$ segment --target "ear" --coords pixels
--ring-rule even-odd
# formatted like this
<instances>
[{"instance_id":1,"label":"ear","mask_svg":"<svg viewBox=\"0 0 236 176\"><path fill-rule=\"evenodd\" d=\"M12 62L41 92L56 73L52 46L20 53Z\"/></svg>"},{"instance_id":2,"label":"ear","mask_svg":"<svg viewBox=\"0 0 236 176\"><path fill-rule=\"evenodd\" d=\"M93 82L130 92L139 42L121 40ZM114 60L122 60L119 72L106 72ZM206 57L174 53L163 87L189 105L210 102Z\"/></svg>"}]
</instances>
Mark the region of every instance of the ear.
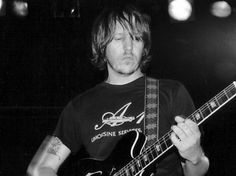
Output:
<instances>
[{"instance_id":1,"label":"ear","mask_svg":"<svg viewBox=\"0 0 236 176\"><path fill-rule=\"evenodd\" d=\"M144 49L142 53L143 58L145 55L146 57L147 50L148 49Z\"/></svg>"},{"instance_id":2,"label":"ear","mask_svg":"<svg viewBox=\"0 0 236 176\"><path fill-rule=\"evenodd\" d=\"M107 58L105 57L104 56L103 60L106 64L107 61Z\"/></svg>"}]
</instances>

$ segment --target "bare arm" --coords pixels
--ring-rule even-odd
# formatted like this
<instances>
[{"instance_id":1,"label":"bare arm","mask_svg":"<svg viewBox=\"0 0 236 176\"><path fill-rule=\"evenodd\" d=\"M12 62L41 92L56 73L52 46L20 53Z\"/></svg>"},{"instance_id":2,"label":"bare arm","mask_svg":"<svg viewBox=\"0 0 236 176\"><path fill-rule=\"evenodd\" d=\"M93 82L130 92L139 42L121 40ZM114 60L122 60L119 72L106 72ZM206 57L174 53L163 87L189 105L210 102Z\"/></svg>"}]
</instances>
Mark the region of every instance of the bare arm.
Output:
<instances>
[{"instance_id":1,"label":"bare arm","mask_svg":"<svg viewBox=\"0 0 236 176\"><path fill-rule=\"evenodd\" d=\"M71 151L61 142L59 138L55 137L46 137L46 138L41 145L30 163L27 170L27 174L30 176L56 176L56 174L58 170L61 165L69 155Z\"/></svg>"}]
</instances>

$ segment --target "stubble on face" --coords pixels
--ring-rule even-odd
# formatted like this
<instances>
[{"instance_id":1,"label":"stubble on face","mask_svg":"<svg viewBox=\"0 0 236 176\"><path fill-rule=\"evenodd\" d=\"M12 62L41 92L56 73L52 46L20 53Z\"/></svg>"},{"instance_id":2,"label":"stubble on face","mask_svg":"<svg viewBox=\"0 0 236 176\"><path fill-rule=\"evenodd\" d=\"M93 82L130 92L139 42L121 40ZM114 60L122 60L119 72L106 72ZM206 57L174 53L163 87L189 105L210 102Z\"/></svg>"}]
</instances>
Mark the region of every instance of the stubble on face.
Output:
<instances>
[{"instance_id":1,"label":"stubble on face","mask_svg":"<svg viewBox=\"0 0 236 176\"><path fill-rule=\"evenodd\" d=\"M133 56L128 56L124 55L120 61L118 62L120 63L115 64L110 62L110 60L107 60L107 63L108 67L114 71L122 75L127 76L131 75L137 71L139 68L140 70L140 60L139 60Z\"/></svg>"},{"instance_id":2,"label":"stubble on face","mask_svg":"<svg viewBox=\"0 0 236 176\"><path fill-rule=\"evenodd\" d=\"M126 30L121 24L117 23L116 26L115 33L112 40L108 45L106 51L107 62L108 70L110 69L112 71L119 74L128 76L133 74L140 69L140 64L142 56L143 50L143 43L144 42L135 40L130 31Z\"/></svg>"}]
</instances>

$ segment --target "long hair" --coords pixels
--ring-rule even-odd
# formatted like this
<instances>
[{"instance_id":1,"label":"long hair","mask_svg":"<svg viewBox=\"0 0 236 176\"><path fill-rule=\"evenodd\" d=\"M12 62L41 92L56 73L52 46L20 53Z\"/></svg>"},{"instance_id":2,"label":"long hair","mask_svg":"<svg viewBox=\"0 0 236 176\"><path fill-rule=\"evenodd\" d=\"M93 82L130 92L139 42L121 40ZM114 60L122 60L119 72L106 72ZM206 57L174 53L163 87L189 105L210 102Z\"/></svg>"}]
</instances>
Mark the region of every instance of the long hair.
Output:
<instances>
[{"instance_id":1,"label":"long hair","mask_svg":"<svg viewBox=\"0 0 236 176\"><path fill-rule=\"evenodd\" d=\"M92 55L91 60L92 64L99 68L100 70L104 70L106 67L106 63L105 59L106 49L107 45L112 41L115 30L116 24L118 22L129 32L131 36L136 33L140 34L141 38L144 43L144 49L143 54L140 65L141 70L144 71L144 70L151 59L150 55L151 41L151 34L149 25L150 19L148 15L142 13L135 7L131 5L119 5L115 4L104 9L102 13L98 16L94 23L92 30L91 38L92 46Z\"/></svg>"}]
</instances>

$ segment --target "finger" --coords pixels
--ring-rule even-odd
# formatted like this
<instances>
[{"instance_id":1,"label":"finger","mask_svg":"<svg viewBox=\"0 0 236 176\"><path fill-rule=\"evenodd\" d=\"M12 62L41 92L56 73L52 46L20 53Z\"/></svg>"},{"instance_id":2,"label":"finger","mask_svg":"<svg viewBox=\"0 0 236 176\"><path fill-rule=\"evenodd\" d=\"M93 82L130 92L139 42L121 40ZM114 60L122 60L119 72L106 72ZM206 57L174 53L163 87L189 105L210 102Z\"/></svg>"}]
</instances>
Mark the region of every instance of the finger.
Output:
<instances>
[{"instance_id":1,"label":"finger","mask_svg":"<svg viewBox=\"0 0 236 176\"><path fill-rule=\"evenodd\" d=\"M180 116L176 116L175 119L176 122L179 123L183 123L185 120L186 119Z\"/></svg>"},{"instance_id":2,"label":"finger","mask_svg":"<svg viewBox=\"0 0 236 176\"><path fill-rule=\"evenodd\" d=\"M181 144L181 142L179 138L178 138L174 132L172 132L170 138L173 144L178 148L180 148Z\"/></svg>"},{"instance_id":3,"label":"finger","mask_svg":"<svg viewBox=\"0 0 236 176\"><path fill-rule=\"evenodd\" d=\"M187 136L186 135L185 133L179 126L175 125L171 127L171 128L178 138L182 140L183 139Z\"/></svg>"},{"instance_id":4,"label":"finger","mask_svg":"<svg viewBox=\"0 0 236 176\"><path fill-rule=\"evenodd\" d=\"M193 132L191 128L191 126L184 122L185 123L178 123L177 126L184 132L186 136L189 136L193 134Z\"/></svg>"},{"instance_id":5,"label":"finger","mask_svg":"<svg viewBox=\"0 0 236 176\"><path fill-rule=\"evenodd\" d=\"M185 123L191 130L191 131L195 133L195 132L200 133L200 131L198 125L193 121L189 119L186 119Z\"/></svg>"},{"instance_id":6,"label":"finger","mask_svg":"<svg viewBox=\"0 0 236 176\"><path fill-rule=\"evenodd\" d=\"M190 119L186 119L186 121L185 122L190 125L193 126L198 126L197 123L196 123Z\"/></svg>"}]
</instances>

